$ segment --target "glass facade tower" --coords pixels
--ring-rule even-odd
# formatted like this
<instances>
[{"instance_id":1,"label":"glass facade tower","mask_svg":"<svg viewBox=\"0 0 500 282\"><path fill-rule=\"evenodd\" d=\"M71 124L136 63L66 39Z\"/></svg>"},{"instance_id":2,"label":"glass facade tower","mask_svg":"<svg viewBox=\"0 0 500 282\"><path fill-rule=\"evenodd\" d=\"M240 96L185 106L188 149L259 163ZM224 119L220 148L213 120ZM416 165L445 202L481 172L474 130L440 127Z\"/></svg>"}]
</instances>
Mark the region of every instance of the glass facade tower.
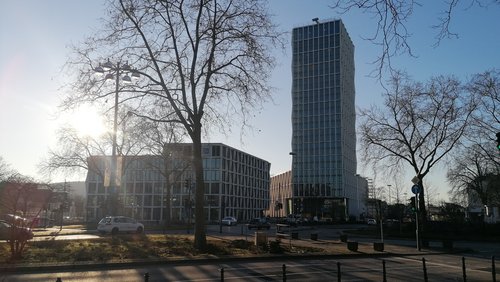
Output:
<instances>
[{"instance_id":1,"label":"glass facade tower","mask_svg":"<svg viewBox=\"0 0 500 282\"><path fill-rule=\"evenodd\" d=\"M343 220L349 217L349 205L356 196L356 146L355 123L354 46L341 20L333 20L324 22L317 21L313 24L294 28L292 36L292 80L292 157L293 208L295 213L310 216L330 217L334 220Z\"/></svg>"}]
</instances>

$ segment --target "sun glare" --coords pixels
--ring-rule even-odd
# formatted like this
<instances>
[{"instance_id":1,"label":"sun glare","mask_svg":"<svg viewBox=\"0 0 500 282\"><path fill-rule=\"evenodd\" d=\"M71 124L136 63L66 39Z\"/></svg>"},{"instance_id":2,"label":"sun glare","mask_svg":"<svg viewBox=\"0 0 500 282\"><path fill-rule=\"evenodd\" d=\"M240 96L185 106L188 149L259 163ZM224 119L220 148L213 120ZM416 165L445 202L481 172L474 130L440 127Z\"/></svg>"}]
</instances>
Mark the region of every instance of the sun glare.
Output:
<instances>
[{"instance_id":1,"label":"sun glare","mask_svg":"<svg viewBox=\"0 0 500 282\"><path fill-rule=\"evenodd\" d=\"M102 135L106 132L106 128L103 123L102 117L95 110L89 106L82 106L72 114L69 121L73 128L75 128L80 136L85 136L96 138Z\"/></svg>"}]
</instances>

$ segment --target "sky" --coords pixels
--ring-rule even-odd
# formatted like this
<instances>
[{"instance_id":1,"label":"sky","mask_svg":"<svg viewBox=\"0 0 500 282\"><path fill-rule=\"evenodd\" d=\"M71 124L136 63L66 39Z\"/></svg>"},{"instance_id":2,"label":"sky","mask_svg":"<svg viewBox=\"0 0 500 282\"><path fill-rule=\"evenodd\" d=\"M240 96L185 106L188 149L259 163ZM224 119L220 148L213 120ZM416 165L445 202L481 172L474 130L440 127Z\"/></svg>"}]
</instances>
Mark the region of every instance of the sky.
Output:
<instances>
[{"instance_id":1,"label":"sky","mask_svg":"<svg viewBox=\"0 0 500 282\"><path fill-rule=\"evenodd\" d=\"M3 0L0 14L0 156L20 173L41 179L37 166L47 155L48 149L57 147L55 132L62 123L70 122L88 132L104 130L106 125L97 126L99 121L95 113L83 111L56 117L57 107L64 93L60 88L65 82L61 70L69 55L68 45L77 44L100 28L100 18L105 16L102 0L71 1L65 0L27 0L23 1ZM451 27L459 35L458 39L444 40L438 47L434 47L436 31L430 27L436 23L444 6L438 5L443 1L423 1L425 5L416 8L408 26L412 36L409 40L416 57L401 55L393 61L395 66L408 72L415 80L424 81L437 74L454 75L464 80L478 72L500 67L500 38L498 34L500 5L493 5L488 8L470 7L464 4L457 8ZM242 135L237 126L229 136L223 136L214 133L204 142L221 142L271 162L271 175L290 170L291 126L291 49L289 43L285 52L275 52L278 64L270 80L276 90L273 94L274 101L266 104L250 122L254 129ZM342 19L355 46L356 88L356 108L363 108L380 104L382 89L376 79L369 77L375 66L370 63L377 59L380 49L365 39L375 34L375 22L372 16L355 11L341 15L329 7L334 0L269 0L269 7L276 23L285 31L290 31L295 27L311 23L312 19ZM445 178L446 168L438 167L430 176L427 184L434 188L436 197L446 199L449 188ZM410 190L412 174L396 179L375 179L377 186L402 185ZM374 178L373 172L365 168L358 156L358 174ZM71 180L85 180L80 176L72 176ZM57 182L66 179L52 179Z\"/></svg>"}]
</instances>

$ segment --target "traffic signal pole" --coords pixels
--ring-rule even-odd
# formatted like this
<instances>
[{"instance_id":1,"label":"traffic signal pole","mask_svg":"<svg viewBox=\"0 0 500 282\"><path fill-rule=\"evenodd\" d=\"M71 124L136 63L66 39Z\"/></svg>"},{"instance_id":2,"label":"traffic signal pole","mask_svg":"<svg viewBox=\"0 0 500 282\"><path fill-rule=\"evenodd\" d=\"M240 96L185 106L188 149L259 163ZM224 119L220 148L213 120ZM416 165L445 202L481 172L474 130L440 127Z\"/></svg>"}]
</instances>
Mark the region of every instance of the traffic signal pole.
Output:
<instances>
[{"instance_id":1,"label":"traffic signal pole","mask_svg":"<svg viewBox=\"0 0 500 282\"><path fill-rule=\"evenodd\" d=\"M416 225L416 242L417 250L419 251L421 250L419 232L419 193L418 193L416 194L415 194L416 212L415 211Z\"/></svg>"},{"instance_id":2,"label":"traffic signal pole","mask_svg":"<svg viewBox=\"0 0 500 282\"><path fill-rule=\"evenodd\" d=\"M414 204L415 202L415 210L416 228L416 238L417 250L420 251L421 249L420 243L419 224L419 195L421 192L421 188L418 184L418 182L419 182L417 177L414 178L417 180L413 180L411 181L415 183L414 184L411 189L412 193L415 194L414 199L415 199Z\"/></svg>"},{"instance_id":3,"label":"traffic signal pole","mask_svg":"<svg viewBox=\"0 0 500 282\"><path fill-rule=\"evenodd\" d=\"M497 149L500 150L500 132L497 132L496 135L497 141L496 139L497 145Z\"/></svg>"}]
</instances>

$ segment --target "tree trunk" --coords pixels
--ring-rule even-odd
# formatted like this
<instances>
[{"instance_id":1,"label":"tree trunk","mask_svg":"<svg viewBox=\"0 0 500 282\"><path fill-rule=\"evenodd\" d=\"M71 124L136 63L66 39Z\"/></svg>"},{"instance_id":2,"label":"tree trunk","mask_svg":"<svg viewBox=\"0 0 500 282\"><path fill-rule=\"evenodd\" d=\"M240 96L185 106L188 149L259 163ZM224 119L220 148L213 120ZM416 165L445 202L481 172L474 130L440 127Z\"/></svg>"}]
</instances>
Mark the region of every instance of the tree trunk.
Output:
<instances>
[{"instance_id":1,"label":"tree trunk","mask_svg":"<svg viewBox=\"0 0 500 282\"><path fill-rule=\"evenodd\" d=\"M423 180L424 176L420 175L419 174L420 184L419 182L420 190L418 202L418 212L420 228L420 235L421 233L422 237L426 235L425 234L427 223L427 214L425 202L425 189L423 184Z\"/></svg>"},{"instance_id":2,"label":"tree trunk","mask_svg":"<svg viewBox=\"0 0 500 282\"><path fill-rule=\"evenodd\" d=\"M195 129L193 130L193 134L192 138L193 144L193 164L195 175L196 186L195 193L195 230L194 247L200 250L204 250L206 247L205 218L204 211L204 183L203 172L201 140L201 124Z\"/></svg>"}]
</instances>

